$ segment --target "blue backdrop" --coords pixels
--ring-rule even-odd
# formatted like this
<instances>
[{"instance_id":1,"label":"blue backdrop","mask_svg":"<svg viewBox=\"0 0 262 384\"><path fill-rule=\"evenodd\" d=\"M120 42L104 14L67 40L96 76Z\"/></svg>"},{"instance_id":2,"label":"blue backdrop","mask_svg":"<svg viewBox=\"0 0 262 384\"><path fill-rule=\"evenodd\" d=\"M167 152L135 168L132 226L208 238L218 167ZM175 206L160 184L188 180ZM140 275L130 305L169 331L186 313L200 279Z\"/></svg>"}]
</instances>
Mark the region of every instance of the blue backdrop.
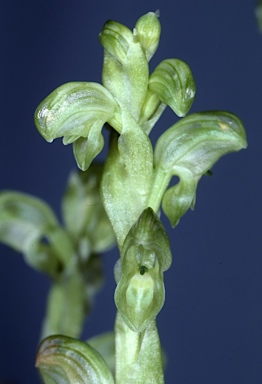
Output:
<instances>
[{"instance_id":1,"label":"blue backdrop","mask_svg":"<svg viewBox=\"0 0 262 384\"><path fill-rule=\"evenodd\" d=\"M254 14L255 1L165 0L130 1L90 0L59 1L55 0L36 1L0 0L0 7L0 85L0 156L0 189L13 189L39 196L49 203L59 216L60 201L70 169L76 168L71 146L64 147L59 139L50 145L41 138L34 126L33 113L40 101L56 87L68 81L101 81L103 51L97 37L105 21L112 18L132 28L139 17L145 13L160 9L162 29L160 46L152 62L152 68L165 58L176 57L190 64L197 86L197 95L191 112L214 109L229 110L239 115L245 124L249 145L248 150L226 156L213 169L214 177L202 179L198 188L196 208L182 219L178 227L173 230L165 219L165 224L172 242L173 265L166 273L166 304L158 317L159 333L168 358L166 384L262 384L262 306L261 160L262 125L262 35L258 31ZM0 383L33 384L39 382L34 362L49 283L46 277L30 269L19 254L0 244ZM103 256L106 278L105 287L98 295L92 315L86 323L83 339L113 328L115 311L113 296L115 286L112 269L118 255L112 252ZM153 139L177 120L173 113L166 111L154 130Z\"/></svg>"}]
</instances>

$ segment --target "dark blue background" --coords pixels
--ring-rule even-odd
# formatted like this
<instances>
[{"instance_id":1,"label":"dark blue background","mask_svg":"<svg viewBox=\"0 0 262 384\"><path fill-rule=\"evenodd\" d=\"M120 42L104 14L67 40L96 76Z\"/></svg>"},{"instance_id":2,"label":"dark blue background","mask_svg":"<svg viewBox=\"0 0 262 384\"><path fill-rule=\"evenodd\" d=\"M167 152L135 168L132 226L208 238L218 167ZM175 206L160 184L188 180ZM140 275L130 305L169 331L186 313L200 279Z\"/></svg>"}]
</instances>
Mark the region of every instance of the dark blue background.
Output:
<instances>
[{"instance_id":1,"label":"dark blue background","mask_svg":"<svg viewBox=\"0 0 262 384\"><path fill-rule=\"evenodd\" d=\"M195 212L188 212L174 231L165 219L165 224L172 241L173 265L166 273L166 303L158 318L160 336L168 357L166 384L262 384L262 294L261 155L262 133L262 35L258 32L254 15L255 1L166 0L130 1L91 0L57 1L53 0L37 1L1 0L0 5L0 99L0 189L13 189L39 196L49 203L59 216L60 201L69 171L75 167L71 146L64 147L59 139L50 145L41 138L33 125L33 113L39 102L56 87L68 81L101 81L102 50L97 37L106 19L114 19L132 28L139 17L150 10L160 9L162 29L160 47L152 62L152 67L165 58L177 57L190 64L197 86L197 95L191 111L222 109L232 111L241 117L246 127L249 145L248 149L239 153L226 156L214 168L214 177L202 179L199 185ZM6 378L20 384L33 384L38 382L34 361L49 283L46 277L30 269L19 254L0 244L1 259L0 284L0 383ZM86 323L83 339L113 328L115 311L113 297L115 285L111 271L118 255L111 253L104 256L107 288L98 294L93 314ZM154 129L154 139L178 119L168 110Z\"/></svg>"}]
</instances>

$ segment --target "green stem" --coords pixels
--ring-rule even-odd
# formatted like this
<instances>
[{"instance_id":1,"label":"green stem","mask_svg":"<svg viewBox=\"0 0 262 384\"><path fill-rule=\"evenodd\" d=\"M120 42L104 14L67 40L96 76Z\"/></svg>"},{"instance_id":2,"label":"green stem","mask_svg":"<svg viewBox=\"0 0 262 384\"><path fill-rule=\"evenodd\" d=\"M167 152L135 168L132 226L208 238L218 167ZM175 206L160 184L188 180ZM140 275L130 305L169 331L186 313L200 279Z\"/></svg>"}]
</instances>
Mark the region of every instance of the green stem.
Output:
<instances>
[{"instance_id":1,"label":"green stem","mask_svg":"<svg viewBox=\"0 0 262 384\"><path fill-rule=\"evenodd\" d=\"M152 189L148 200L148 206L152 208L155 212L158 212L164 194L169 184L171 178L170 174L163 171L158 168L156 168L154 172Z\"/></svg>"},{"instance_id":2,"label":"green stem","mask_svg":"<svg viewBox=\"0 0 262 384\"><path fill-rule=\"evenodd\" d=\"M143 384L147 383L158 384L164 384L162 357L162 353L156 325L155 320L153 320L146 330L140 333L133 332L125 323L120 313L118 311L116 318L115 330L116 336L116 384Z\"/></svg>"},{"instance_id":3,"label":"green stem","mask_svg":"<svg viewBox=\"0 0 262 384\"><path fill-rule=\"evenodd\" d=\"M125 378L127 375L130 368L135 362L137 358L139 351L139 334L131 330L125 323L122 318L121 314L117 311L115 327L116 340L116 384L121 384L125 382Z\"/></svg>"}]
</instances>

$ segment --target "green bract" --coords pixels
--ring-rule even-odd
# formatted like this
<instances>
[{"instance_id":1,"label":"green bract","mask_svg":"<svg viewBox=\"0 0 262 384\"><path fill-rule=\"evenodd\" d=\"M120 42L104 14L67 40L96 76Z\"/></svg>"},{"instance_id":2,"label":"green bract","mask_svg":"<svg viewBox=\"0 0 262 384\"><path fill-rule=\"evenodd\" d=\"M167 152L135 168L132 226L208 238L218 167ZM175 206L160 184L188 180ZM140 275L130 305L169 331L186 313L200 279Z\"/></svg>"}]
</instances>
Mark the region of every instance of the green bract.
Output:
<instances>
[{"instance_id":1,"label":"green bract","mask_svg":"<svg viewBox=\"0 0 262 384\"><path fill-rule=\"evenodd\" d=\"M92 347L86 343L70 338L63 336L51 336L42 342L39 348L36 361L36 365L39 369L44 380L45 384L113 384L114 380L112 374L101 355Z\"/></svg>"},{"instance_id":2,"label":"green bract","mask_svg":"<svg viewBox=\"0 0 262 384\"><path fill-rule=\"evenodd\" d=\"M135 125L132 118L125 120L127 131L118 137L112 133L109 154L107 158L103 175L101 187L102 199L107 213L115 231L119 247L121 248L128 232L134 223L146 207L151 188L153 168L153 152L151 142L145 133L141 130L139 126ZM127 127L131 127L130 131Z\"/></svg>"},{"instance_id":3,"label":"green bract","mask_svg":"<svg viewBox=\"0 0 262 384\"><path fill-rule=\"evenodd\" d=\"M100 41L104 48L103 83L106 88L112 93L120 105L128 109L135 120L138 120L140 114L141 106L143 103L146 95L148 83L148 64L145 53L137 36L131 32L131 30L121 24L114 21L108 21L104 26L100 36Z\"/></svg>"},{"instance_id":4,"label":"green bract","mask_svg":"<svg viewBox=\"0 0 262 384\"><path fill-rule=\"evenodd\" d=\"M166 271L170 267L172 260L172 255L171 255L169 239L165 230L158 216L151 207L147 207L143 212L135 223L130 230L125 240L121 253L121 259L132 246L137 247L141 246L151 252L156 253L158 261L160 265L161 270ZM152 259L150 262L148 259L149 265L138 252L137 256L137 260L140 264L140 266L144 266L148 268L152 268Z\"/></svg>"}]
</instances>

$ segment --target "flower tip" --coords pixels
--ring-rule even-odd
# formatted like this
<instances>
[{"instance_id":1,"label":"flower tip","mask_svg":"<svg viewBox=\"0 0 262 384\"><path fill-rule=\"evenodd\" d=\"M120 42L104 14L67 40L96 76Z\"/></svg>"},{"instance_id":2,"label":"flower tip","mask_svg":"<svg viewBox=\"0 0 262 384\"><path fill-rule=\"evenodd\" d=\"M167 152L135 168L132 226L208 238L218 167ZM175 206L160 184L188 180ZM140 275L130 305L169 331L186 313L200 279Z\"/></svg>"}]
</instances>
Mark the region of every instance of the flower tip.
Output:
<instances>
[{"instance_id":1,"label":"flower tip","mask_svg":"<svg viewBox=\"0 0 262 384\"><path fill-rule=\"evenodd\" d=\"M136 33L145 52L148 62L154 54L158 46L161 31L161 27L160 23L158 19L159 14L156 12L149 12L141 17L137 22L135 28Z\"/></svg>"}]
</instances>

